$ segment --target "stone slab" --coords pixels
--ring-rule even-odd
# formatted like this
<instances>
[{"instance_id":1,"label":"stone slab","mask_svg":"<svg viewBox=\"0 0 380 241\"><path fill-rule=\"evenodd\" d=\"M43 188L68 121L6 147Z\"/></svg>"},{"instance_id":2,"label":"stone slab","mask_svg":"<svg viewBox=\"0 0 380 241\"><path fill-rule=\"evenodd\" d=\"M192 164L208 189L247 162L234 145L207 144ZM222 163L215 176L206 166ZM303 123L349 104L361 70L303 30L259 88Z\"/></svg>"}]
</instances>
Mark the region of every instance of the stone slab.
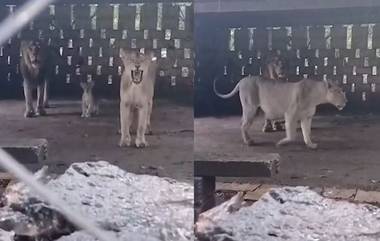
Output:
<instances>
[{"instance_id":1,"label":"stone slab","mask_svg":"<svg viewBox=\"0 0 380 241\"><path fill-rule=\"evenodd\" d=\"M199 158L195 159L194 164L194 172L195 176L205 176L228 177L271 177L278 173L279 170L280 158L279 154L275 153L258 153L253 156L249 158L245 159L239 158L240 159L230 158Z\"/></svg>"},{"instance_id":2,"label":"stone slab","mask_svg":"<svg viewBox=\"0 0 380 241\"><path fill-rule=\"evenodd\" d=\"M370 191L358 190L355 197L354 201L361 202L371 203L376 204L380 204L380 192Z\"/></svg>"},{"instance_id":3,"label":"stone slab","mask_svg":"<svg viewBox=\"0 0 380 241\"><path fill-rule=\"evenodd\" d=\"M23 164L33 164L41 162L47 160L47 153L48 143L46 139L24 139L0 139L0 148L4 149L8 153L12 156L18 161Z\"/></svg>"}]
</instances>

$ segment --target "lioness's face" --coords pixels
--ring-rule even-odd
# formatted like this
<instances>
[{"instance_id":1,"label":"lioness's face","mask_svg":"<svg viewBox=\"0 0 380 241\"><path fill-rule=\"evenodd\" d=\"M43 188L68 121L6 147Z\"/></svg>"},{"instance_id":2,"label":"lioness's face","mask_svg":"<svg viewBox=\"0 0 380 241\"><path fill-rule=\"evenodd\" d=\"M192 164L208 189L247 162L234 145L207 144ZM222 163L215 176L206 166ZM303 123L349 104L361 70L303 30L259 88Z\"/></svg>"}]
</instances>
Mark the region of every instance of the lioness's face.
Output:
<instances>
[{"instance_id":1,"label":"lioness's face","mask_svg":"<svg viewBox=\"0 0 380 241\"><path fill-rule=\"evenodd\" d=\"M340 110L342 110L345 106L347 102L347 100L345 94L341 88L337 85L333 83L329 82L328 85L327 98L328 102L334 105Z\"/></svg>"},{"instance_id":2,"label":"lioness's face","mask_svg":"<svg viewBox=\"0 0 380 241\"><path fill-rule=\"evenodd\" d=\"M121 57L124 64L125 70L128 75L130 72L130 77L133 83L138 84L142 82L144 78L144 74L146 75L148 71L149 65L155 60L153 52L148 51L144 54L137 51L126 51L122 49L121 52Z\"/></svg>"},{"instance_id":3,"label":"lioness's face","mask_svg":"<svg viewBox=\"0 0 380 241\"><path fill-rule=\"evenodd\" d=\"M32 41L23 41L21 44L21 48L22 54L27 62L31 64L32 67L36 68L40 66L40 65L43 61L43 51L41 51L41 42L39 41L34 40Z\"/></svg>"}]
</instances>

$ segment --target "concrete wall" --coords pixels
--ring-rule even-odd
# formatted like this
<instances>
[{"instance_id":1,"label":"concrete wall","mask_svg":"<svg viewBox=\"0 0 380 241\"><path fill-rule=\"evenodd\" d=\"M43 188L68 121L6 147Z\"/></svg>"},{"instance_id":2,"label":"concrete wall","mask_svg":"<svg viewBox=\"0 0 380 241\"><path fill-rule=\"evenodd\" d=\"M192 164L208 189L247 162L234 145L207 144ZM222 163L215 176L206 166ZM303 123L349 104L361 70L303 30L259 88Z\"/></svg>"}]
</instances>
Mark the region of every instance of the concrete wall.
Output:
<instances>
[{"instance_id":1,"label":"concrete wall","mask_svg":"<svg viewBox=\"0 0 380 241\"><path fill-rule=\"evenodd\" d=\"M252 11L270 11L291 10L316 9L358 7L367 7L380 6L380 0L194 0L196 13L217 12L229 12Z\"/></svg>"}]
</instances>

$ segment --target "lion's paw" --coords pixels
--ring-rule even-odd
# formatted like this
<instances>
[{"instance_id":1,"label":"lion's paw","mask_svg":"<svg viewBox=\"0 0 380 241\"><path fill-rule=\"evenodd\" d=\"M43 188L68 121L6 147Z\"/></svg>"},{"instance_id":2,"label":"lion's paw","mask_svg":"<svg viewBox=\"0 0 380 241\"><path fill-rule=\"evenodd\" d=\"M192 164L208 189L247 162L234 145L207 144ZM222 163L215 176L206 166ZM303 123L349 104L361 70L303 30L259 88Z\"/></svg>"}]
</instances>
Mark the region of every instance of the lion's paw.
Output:
<instances>
[{"instance_id":1,"label":"lion's paw","mask_svg":"<svg viewBox=\"0 0 380 241\"><path fill-rule=\"evenodd\" d=\"M119 147L127 147L131 146L131 140L129 139L121 139L119 142Z\"/></svg>"},{"instance_id":2,"label":"lion's paw","mask_svg":"<svg viewBox=\"0 0 380 241\"><path fill-rule=\"evenodd\" d=\"M256 143L254 141L250 139L251 140L245 140L244 143L249 146L252 146Z\"/></svg>"},{"instance_id":3,"label":"lion's paw","mask_svg":"<svg viewBox=\"0 0 380 241\"><path fill-rule=\"evenodd\" d=\"M141 141L136 139L136 140L135 144L137 148L142 148L150 146L149 145L147 141Z\"/></svg>"},{"instance_id":4,"label":"lion's paw","mask_svg":"<svg viewBox=\"0 0 380 241\"><path fill-rule=\"evenodd\" d=\"M46 116L47 113L46 112L44 109L39 109L36 114L39 116Z\"/></svg>"},{"instance_id":5,"label":"lion's paw","mask_svg":"<svg viewBox=\"0 0 380 241\"><path fill-rule=\"evenodd\" d=\"M25 111L24 116L26 118L30 118L35 117L35 112L32 110L28 110L30 111Z\"/></svg>"},{"instance_id":6,"label":"lion's paw","mask_svg":"<svg viewBox=\"0 0 380 241\"><path fill-rule=\"evenodd\" d=\"M292 141L288 139L283 139L281 140L280 141L276 143L276 147L278 147L286 145L290 143Z\"/></svg>"},{"instance_id":7,"label":"lion's paw","mask_svg":"<svg viewBox=\"0 0 380 241\"><path fill-rule=\"evenodd\" d=\"M317 149L318 145L319 144L314 143L311 143L307 144L307 147L311 149Z\"/></svg>"}]
</instances>

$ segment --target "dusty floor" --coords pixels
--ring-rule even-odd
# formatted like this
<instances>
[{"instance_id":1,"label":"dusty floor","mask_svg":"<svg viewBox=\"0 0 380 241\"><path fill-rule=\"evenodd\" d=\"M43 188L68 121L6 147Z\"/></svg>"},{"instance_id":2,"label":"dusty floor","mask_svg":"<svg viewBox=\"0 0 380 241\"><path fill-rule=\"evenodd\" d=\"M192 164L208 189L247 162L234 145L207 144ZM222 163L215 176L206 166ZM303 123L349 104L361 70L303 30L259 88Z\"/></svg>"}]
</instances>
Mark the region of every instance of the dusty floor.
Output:
<instances>
[{"instance_id":1,"label":"dusty floor","mask_svg":"<svg viewBox=\"0 0 380 241\"><path fill-rule=\"evenodd\" d=\"M43 164L48 164L51 171L56 172L63 172L70 163L92 160L106 160L128 171L138 173L147 173L162 176L168 176L180 180L192 181L193 171L193 111L191 107L177 105L164 100L156 100L153 109L152 122L153 136L146 136L150 146L144 149L118 147L119 136L117 132L119 124L118 114L119 110L117 101L102 101L100 106L101 116L83 120L80 116L81 107L79 101L51 101L52 108L47 110L48 116L29 119L23 117L24 106L23 101L0 101L0 134L2 139L13 138L46 138L48 142L48 162L28 167L34 169Z\"/></svg>"},{"instance_id":2,"label":"dusty floor","mask_svg":"<svg viewBox=\"0 0 380 241\"><path fill-rule=\"evenodd\" d=\"M380 190L380 116L345 117L341 116L315 117L313 122L312 139L319 144L319 150L312 150L306 149L302 141L300 129L298 135L299 142L285 147L276 148L274 144L284 136L285 132L267 133L262 133L261 129L263 122L263 118L257 118L250 132L257 144L250 147L243 145L240 133L240 117L206 118L195 119L195 156L226 157L248 157L255 152L279 153L281 157L280 174L271 179L257 179L253 178L236 180L243 182L257 182L286 185L332 186L343 187L357 187L368 190ZM220 179L225 181L230 179Z\"/></svg>"}]
</instances>

